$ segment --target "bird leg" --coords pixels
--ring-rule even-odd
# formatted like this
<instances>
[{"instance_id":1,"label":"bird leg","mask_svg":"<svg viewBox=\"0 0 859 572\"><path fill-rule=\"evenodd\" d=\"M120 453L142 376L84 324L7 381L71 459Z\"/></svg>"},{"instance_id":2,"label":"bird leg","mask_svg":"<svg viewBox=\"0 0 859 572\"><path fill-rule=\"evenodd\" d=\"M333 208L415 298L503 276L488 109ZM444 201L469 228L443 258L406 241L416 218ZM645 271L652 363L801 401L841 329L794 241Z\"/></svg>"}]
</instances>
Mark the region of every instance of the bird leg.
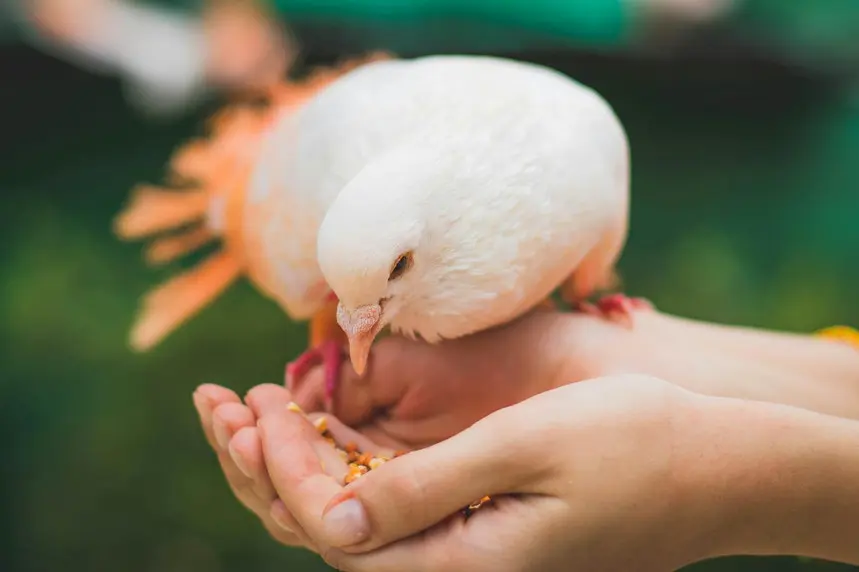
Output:
<instances>
[{"instance_id":1,"label":"bird leg","mask_svg":"<svg viewBox=\"0 0 859 572\"><path fill-rule=\"evenodd\" d=\"M651 302L643 298L631 298L623 294L618 293L603 296L594 303L581 301L573 303L574 309L587 314L608 319L610 321L618 323L624 323L631 328L632 325L634 312L638 310L652 310L654 307Z\"/></svg>"},{"instance_id":2,"label":"bird leg","mask_svg":"<svg viewBox=\"0 0 859 572\"><path fill-rule=\"evenodd\" d=\"M345 335L340 328L336 321L336 311L337 303L336 299L330 302L310 320L310 345L306 351L286 366L285 379L286 385L290 392L295 392L300 382L313 368L321 363L324 369L324 404L327 412L331 412L333 408L333 400L339 380L341 366L345 359L344 348Z\"/></svg>"},{"instance_id":3,"label":"bird leg","mask_svg":"<svg viewBox=\"0 0 859 572\"><path fill-rule=\"evenodd\" d=\"M325 391L324 395L326 411L331 412L333 407L333 399L339 379L340 367L344 360L343 348L336 341L328 340L318 346L310 348L286 366L286 384L291 393L296 390L299 382L314 367L322 363L324 370Z\"/></svg>"},{"instance_id":4,"label":"bird leg","mask_svg":"<svg viewBox=\"0 0 859 572\"><path fill-rule=\"evenodd\" d=\"M634 312L640 310L650 310L654 308L653 304L644 298L631 298L621 293L608 294L601 297L594 303L588 302L587 297L581 295L582 290L577 289L575 275L561 285L561 295L564 301L571 305L573 310L606 319L612 322L624 324L628 327L632 327ZM619 285L620 281L615 272L610 279L602 282L606 285L610 284ZM588 283L588 287L583 291L592 291L592 284Z\"/></svg>"}]
</instances>

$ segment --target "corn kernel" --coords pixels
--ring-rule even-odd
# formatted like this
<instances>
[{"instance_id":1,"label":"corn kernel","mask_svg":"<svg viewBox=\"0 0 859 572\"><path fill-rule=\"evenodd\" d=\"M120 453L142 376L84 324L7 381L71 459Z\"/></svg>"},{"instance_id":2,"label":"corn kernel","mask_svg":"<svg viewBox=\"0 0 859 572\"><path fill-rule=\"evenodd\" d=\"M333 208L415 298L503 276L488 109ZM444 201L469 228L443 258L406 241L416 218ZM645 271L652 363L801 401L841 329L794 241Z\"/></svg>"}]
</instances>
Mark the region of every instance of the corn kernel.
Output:
<instances>
[{"instance_id":1,"label":"corn kernel","mask_svg":"<svg viewBox=\"0 0 859 572\"><path fill-rule=\"evenodd\" d=\"M314 421L314 425L321 434L327 431L327 417L320 417Z\"/></svg>"},{"instance_id":2,"label":"corn kernel","mask_svg":"<svg viewBox=\"0 0 859 572\"><path fill-rule=\"evenodd\" d=\"M289 402L287 405L287 410L297 413L304 414L304 411L294 402Z\"/></svg>"}]
</instances>

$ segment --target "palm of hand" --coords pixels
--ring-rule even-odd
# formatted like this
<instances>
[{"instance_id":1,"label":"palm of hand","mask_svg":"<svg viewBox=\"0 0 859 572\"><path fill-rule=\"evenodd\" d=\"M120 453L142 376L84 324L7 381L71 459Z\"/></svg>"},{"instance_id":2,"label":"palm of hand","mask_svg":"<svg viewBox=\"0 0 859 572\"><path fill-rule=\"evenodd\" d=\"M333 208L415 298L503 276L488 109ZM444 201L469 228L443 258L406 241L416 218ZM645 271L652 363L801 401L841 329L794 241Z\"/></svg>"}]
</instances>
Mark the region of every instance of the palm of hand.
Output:
<instances>
[{"instance_id":1,"label":"palm of hand","mask_svg":"<svg viewBox=\"0 0 859 572\"><path fill-rule=\"evenodd\" d=\"M493 412L560 385L587 377L584 367L571 371L568 346L569 316L552 312L538 311L502 328L432 346L398 337L382 339L374 349L369 369L362 380L358 378L348 363L343 366L339 391L335 398L334 414L336 418L381 449L413 449L422 448L451 437ZM321 409L323 394L323 372L321 367L309 374L292 397L307 412Z\"/></svg>"},{"instance_id":2,"label":"palm of hand","mask_svg":"<svg viewBox=\"0 0 859 572\"><path fill-rule=\"evenodd\" d=\"M288 487L280 487L286 506L315 517L319 511L300 508L303 503L320 505L358 497L370 510L377 531L366 542L346 548L344 553L325 551L331 565L346 564L353 570L402 569L394 566L420 553L425 570L535 570L576 568L599 562L599 569L628 569L630 554L613 550L591 552L595 536L611 544L616 533L628 545L642 544L643 552L652 539L627 526L630 508L635 507L640 519L659 524L671 513L672 495L662 494L642 499L640 493L664 486L671 473L672 427L678 405L687 400L686 393L664 382L640 376L617 376L560 388L534 397L505 410L497 411L464 432L429 449L408 455L377 472L373 471L346 489L332 486L314 502L292 494ZM263 425L270 450L279 450L275 442L298 428L299 422L264 415ZM457 515L457 509L482 494L490 494L495 500L467 522ZM285 476L292 469L280 466L280 456L267 456L275 475ZM557 455L558 443L576 443L565 455ZM401 511L404 506L418 506L416 513ZM659 565L675 555L659 554Z\"/></svg>"}]
</instances>

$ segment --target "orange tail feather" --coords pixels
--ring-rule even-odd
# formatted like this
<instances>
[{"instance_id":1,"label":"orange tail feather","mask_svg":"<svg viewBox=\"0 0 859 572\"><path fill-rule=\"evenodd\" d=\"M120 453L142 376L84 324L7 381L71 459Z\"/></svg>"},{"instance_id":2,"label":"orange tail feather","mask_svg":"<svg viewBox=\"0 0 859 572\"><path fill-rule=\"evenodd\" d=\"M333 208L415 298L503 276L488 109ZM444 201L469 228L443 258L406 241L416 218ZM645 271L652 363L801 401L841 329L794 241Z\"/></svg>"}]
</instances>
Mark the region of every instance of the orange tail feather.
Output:
<instances>
[{"instance_id":1,"label":"orange tail feather","mask_svg":"<svg viewBox=\"0 0 859 572\"><path fill-rule=\"evenodd\" d=\"M209 121L209 135L189 142L176 151L170 161L169 181L191 187L190 191L141 185L133 192L130 203L116 218L114 228L116 235L125 240L140 239L179 229L194 223L202 224L180 234L158 238L146 249L146 259L151 264L162 264L194 251L221 235L227 247L198 266L170 280L147 295L131 334L131 346L138 351L147 351L227 289L246 269L242 249L241 225L235 223L240 217L240 206L264 135L278 117L299 107L321 89L344 74L364 64L392 57L385 54L372 54L365 58L346 61L338 66L319 70L300 82L286 82L271 89L268 105L263 107L231 106L219 112ZM225 209L224 219L211 226L208 216L216 202Z\"/></svg>"},{"instance_id":2,"label":"orange tail feather","mask_svg":"<svg viewBox=\"0 0 859 572\"><path fill-rule=\"evenodd\" d=\"M215 234L203 225L182 234L160 238L151 244L145 252L145 258L149 264L154 265L168 263L182 256L195 251L215 239Z\"/></svg>"},{"instance_id":3,"label":"orange tail feather","mask_svg":"<svg viewBox=\"0 0 859 572\"><path fill-rule=\"evenodd\" d=\"M114 227L116 234L122 239L137 239L168 230L202 219L208 208L210 199L207 193L200 191L173 191L156 187L143 185L136 188L132 193L130 205L117 217Z\"/></svg>"},{"instance_id":4,"label":"orange tail feather","mask_svg":"<svg viewBox=\"0 0 859 572\"><path fill-rule=\"evenodd\" d=\"M138 351L146 351L155 345L164 337L213 300L240 275L241 268L237 260L226 252L221 252L211 257L196 267L175 277L153 291L145 297L141 315L131 332L131 347Z\"/></svg>"}]
</instances>

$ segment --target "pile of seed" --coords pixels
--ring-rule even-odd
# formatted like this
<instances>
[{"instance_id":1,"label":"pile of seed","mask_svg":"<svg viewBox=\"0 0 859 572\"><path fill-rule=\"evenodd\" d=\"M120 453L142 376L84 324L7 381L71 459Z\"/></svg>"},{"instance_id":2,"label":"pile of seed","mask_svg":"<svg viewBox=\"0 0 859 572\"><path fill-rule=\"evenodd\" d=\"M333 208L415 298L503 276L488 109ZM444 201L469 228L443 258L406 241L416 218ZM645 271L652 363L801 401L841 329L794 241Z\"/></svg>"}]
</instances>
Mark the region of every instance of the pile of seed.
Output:
<instances>
[{"instance_id":1,"label":"pile of seed","mask_svg":"<svg viewBox=\"0 0 859 572\"><path fill-rule=\"evenodd\" d=\"M392 458L383 456L377 457L369 453L361 453L355 443L347 443L343 449L339 447L327 426L327 421L325 417L320 417L313 423L325 440L331 444L348 464L348 472L344 479L344 483L348 485L370 471L375 469L394 458L404 455L407 451L397 451ZM467 520L473 513L492 501L488 495L470 504L460 511Z\"/></svg>"}]
</instances>

